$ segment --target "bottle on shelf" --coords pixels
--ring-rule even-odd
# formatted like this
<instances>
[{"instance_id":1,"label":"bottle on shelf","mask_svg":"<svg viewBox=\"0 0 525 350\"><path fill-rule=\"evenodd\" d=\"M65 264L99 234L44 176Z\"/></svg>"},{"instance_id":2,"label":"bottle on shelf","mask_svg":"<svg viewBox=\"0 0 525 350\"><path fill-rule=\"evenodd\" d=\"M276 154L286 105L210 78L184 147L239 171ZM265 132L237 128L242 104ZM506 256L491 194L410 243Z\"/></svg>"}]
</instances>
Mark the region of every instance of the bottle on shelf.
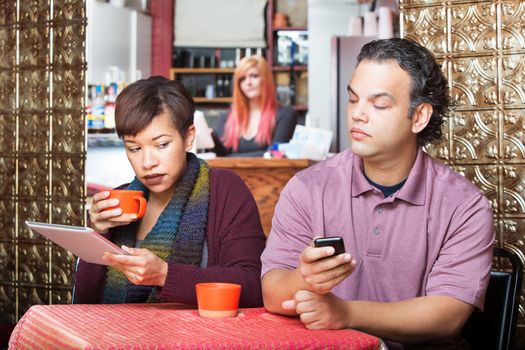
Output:
<instances>
[{"instance_id":1,"label":"bottle on shelf","mask_svg":"<svg viewBox=\"0 0 525 350\"><path fill-rule=\"evenodd\" d=\"M232 95L231 88L231 76L225 76L224 79L223 84L224 92L224 96L230 96Z\"/></svg>"},{"instance_id":2,"label":"bottle on shelf","mask_svg":"<svg viewBox=\"0 0 525 350\"><path fill-rule=\"evenodd\" d=\"M94 86L89 86L88 93L88 98L86 106L86 110L87 128L89 129L93 129L93 121L92 102L96 93L96 87Z\"/></svg>"},{"instance_id":3,"label":"bottle on shelf","mask_svg":"<svg viewBox=\"0 0 525 350\"><path fill-rule=\"evenodd\" d=\"M240 48L236 48L235 51L235 65L237 66L239 63L241 59L241 50Z\"/></svg>"},{"instance_id":4,"label":"bottle on shelf","mask_svg":"<svg viewBox=\"0 0 525 350\"><path fill-rule=\"evenodd\" d=\"M112 83L108 85L107 92L105 96L104 123L104 128L110 132L114 132L115 128L115 105L117 94L117 83Z\"/></svg>"},{"instance_id":5,"label":"bottle on shelf","mask_svg":"<svg viewBox=\"0 0 525 350\"><path fill-rule=\"evenodd\" d=\"M208 99L212 99L215 98L215 86L212 84L208 84L206 87L205 93L205 97Z\"/></svg>"},{"instance_id":6,"label":"bottle on shelf","mask_svg":"<svg viewBox=\"0 0 525 350\"><path fill-rule=\"evenodd\" d=\"M219 97L224 97L224 82L223 77L222 75L218 75L216 79L216 83L215 85L217 90L216 92L216 96Z\"/></svg>"},{"instance_id":7,"label":"bottle on shelf","mask_svg":"<svg viewBox=\"0 0 525 350\"><path fill-rule=\"evenodd\" d=\"M104 129L105 109L105 103L103 91L103 85L96 85L95 90L95 95L91 102L92 118L92 129Z\"/></svg>"}]
</instances>

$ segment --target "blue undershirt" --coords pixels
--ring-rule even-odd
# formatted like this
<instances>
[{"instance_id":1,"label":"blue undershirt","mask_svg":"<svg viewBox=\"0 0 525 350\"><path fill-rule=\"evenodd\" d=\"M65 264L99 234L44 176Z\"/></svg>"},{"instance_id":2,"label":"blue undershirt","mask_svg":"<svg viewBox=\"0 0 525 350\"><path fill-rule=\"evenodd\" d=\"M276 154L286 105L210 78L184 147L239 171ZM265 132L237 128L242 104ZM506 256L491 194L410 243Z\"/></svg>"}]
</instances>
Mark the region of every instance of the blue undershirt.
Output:
<instances>
[{"instance_id":1,"label":"blue undershirt","mask_svg":"<svg viewBox=\"0 0 525 350\"><path fill-rule=\"evenodd\" d=\"M406 182L406 178L399 183L392 186L385 186L378 184L374 182L365 175L365 177L370 184L378 189L384 194L385 198L388 197L396 192L401 189L405 182Z\"/></svg>"}]
</instances>

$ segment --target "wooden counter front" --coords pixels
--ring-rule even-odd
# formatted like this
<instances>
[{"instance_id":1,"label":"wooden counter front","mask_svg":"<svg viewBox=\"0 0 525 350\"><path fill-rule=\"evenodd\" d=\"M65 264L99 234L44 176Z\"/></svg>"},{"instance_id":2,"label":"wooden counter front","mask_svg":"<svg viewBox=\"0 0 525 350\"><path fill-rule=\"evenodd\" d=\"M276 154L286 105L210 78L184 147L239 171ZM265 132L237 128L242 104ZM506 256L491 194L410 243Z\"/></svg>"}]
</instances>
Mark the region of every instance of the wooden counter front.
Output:
<instances>
[{"instance_id":1,"label":"wooden counter front","mask_svg":"<svg viewBox=\"0 0 525 350\"><path fill-rule=\"evenodd\" d=\"M287 159L244 158L217 158L206 161L213 168L226 168L235 171L245 182L251 191L257 203L263 228L266 235L270 234L271 222L273 216L275 205L279 197L281 191L291 177L299 171L315 163L315 161L304 159L291 160Z\"/></svg>"}]
</instances>

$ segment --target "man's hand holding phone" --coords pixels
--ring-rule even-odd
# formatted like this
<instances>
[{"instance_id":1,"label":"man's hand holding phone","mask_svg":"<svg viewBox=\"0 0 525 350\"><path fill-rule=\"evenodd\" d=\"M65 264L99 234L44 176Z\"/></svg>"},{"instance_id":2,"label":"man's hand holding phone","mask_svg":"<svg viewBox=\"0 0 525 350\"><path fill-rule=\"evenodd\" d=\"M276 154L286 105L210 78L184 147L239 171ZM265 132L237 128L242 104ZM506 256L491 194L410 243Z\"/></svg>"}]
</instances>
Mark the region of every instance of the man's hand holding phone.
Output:
<instances>
[{"instance_id":1,"label":"man's hand holding phone","mask_svg":"<svg viewBox=\"0 0 525 350\"><path fill-rule=\"evenodd\" d=\"M332 288L350 275L355 270L356 262L349 253L344 253L344 244L341 237L326 237L314 239L314 245L308 247L301 253L299 270L308 290L321 294L330 292Z\"/></svg>"},{"instance_id":2,"label":"man's hand holding phone","mask_svg":"<svg viewBox=\"0 0 525 350\"><path fill-rule=\"evenodd\" d=\"M332 315L331 318L345 309L338 307L329 312L322 311L334 307L334 303L328 301L333 301L337 304L345 303L330 292L334 287L353 273L356 266L356 262L349 253L345 253L344 244L342 237L325 237L314 239L313 244L305 249L300 255L299 270L305 284L305 288L297 291L294 295L293 299L282 301L282 308L285 310L292 310L301 315L301 320L306 324L308 328L316 328L316 325L322 324L317 321L310 325L302 315L305 311L310 315L318 314L325 315ZM337 324L332 322L327 328L340 328Z\"/></svg>"}]
</instances>

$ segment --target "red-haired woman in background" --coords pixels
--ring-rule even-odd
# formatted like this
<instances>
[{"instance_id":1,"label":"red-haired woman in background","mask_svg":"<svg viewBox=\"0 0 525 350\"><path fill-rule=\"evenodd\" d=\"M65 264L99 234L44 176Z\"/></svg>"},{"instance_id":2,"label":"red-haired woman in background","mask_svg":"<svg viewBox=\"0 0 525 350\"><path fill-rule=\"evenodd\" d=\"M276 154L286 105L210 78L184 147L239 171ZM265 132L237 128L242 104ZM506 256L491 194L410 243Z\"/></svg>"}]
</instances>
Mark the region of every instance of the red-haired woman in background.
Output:
<instances>
[{"instance_id":1,"label":"red-haired woman in background","mask_svg":"<svg viewBox=\"0 0 525 350\"><path fill-rule=\"evenodd\" d=\"M286 106L278 106L272 72L266 60L260 56L247 56L240 61L234 73L233 96L233 102L229 113L223 113L219 118L217 129L213 133L215 144L214 152L219 156L231 155L236 156L262 156L271 144L287 142L291 139L297 122L297 115L293 108Z\"/></svg>"}]
</instances>

